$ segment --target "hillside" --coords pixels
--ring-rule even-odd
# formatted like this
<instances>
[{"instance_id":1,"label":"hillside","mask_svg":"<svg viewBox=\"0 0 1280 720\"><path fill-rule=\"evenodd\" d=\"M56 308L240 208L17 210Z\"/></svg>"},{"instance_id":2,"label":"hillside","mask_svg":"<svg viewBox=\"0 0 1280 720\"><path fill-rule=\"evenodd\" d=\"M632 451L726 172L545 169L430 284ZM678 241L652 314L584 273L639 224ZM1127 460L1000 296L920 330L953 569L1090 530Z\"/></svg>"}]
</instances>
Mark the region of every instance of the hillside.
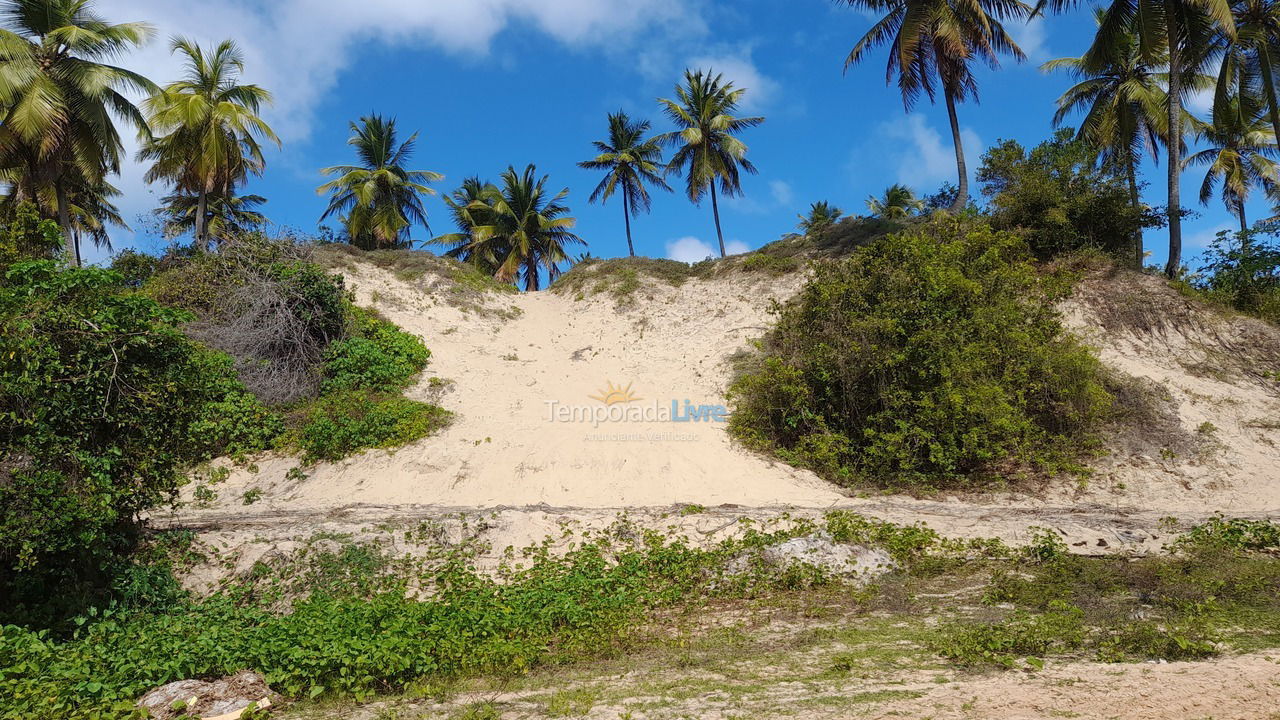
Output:
<instances>
[{"instance_id":1,"label":"hillside","mask_svg":"<svg viewBox=\"0 0 1280 720\"><path fill-rule=\"evenodd\" d=\"M294 470L297 459L270 456L232 470L214 501L156 515L158 523L202 527L228 549L237 548L240 568L270 549L263 536L289 546L319 531L369 531L370 524L412 525L427 518L448 519L459 511L493 513L484 530L497 548L539 541L563 521L605 526L620 510L654 527L678 526L707 539L732 531L734 517L775 517L780 510L811 518L837 507L901 523L923 521L946 535L1025 541L1031 527L1053 527L1080 552L1149 551L1167 539L1160 521L1170 516L1187 525L1217 512L1246 517L1275 514L1279 506L1280 383L1261 370L1276 357L1280 332L1261 322L1229 315L1186 298L1158 278L1125 272L1092 270L1062 308L1072 328L1094 345L1109 368L1135 379L1121 405L1139 414L1136 432L1116 432L1091 477L1023 482L1001 492L925 497L856 493L734 445L720 422L552 422L550 404L605 408L599 399L611 388L629 388L636 401L617 406L720 405L736 359L770 326L769 303L789 297L802 283L803 273L716 271L689 278L661 279L599 263L575 270L585 276L555 291L513 294L459 282L443 261L412 254L371 259L347 252L333 261L345 274L359 302L425 339L433 354L430 367L408 395L438 402L457 415L446 431L395 451L371 451L347 460ZM673 507L706 507L706 512L670 517ZM248 506L240 498L256 488L261 498Z\"/></svg>"}]
</instances>

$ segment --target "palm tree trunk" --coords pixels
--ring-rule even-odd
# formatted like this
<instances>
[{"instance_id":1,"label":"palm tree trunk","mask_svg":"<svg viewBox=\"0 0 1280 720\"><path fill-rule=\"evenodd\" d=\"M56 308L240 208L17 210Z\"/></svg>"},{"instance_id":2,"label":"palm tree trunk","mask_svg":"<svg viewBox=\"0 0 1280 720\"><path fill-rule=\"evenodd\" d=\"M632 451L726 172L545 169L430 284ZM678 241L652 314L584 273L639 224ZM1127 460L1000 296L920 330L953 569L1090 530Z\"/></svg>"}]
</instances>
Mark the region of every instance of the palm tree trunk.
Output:
<instances>
[{"instance_id":1,"label":"palm tree trunk","mask_svg":"<svg viewBox=\"0 0 1280 720\"><path fill-rule=\"evenodd\" d=\"M624 189L623 198L624 216L629 254L631 257L635 257L634 248L632 242L631 228L630 224L628 207L629 203L625 187Z\"/></svg>"},{"instance_id":2,"label":"palm tree trunk","mask_svg":"<svg viewBox=\"0 0 1280 720\"><path fill-rule=\"evenodd\" d=\"M69 213L69 203L63 180L59 179L55 185L55 190L59 222L64 238L64 242L72 244L74 263L76 267L82 266L82 261L78 236L73 233Z\"/></svg>"},{"instance_id":3,"label":"palm tree trunk","mask_svg":"<svg viewBox=\"0 0 1280 720\"><path fill-rule=\"evenodd\" d=\"M1134 215L1135 223L1138 219L1140 212L1140 201L1136 177L1136 172L1133 152L1131 150L1125 153L1126 163L1126 173L1131 205ZM1142 228L1140 224L1134 231L1134 257L1135 269L1141 270L1144 253Z\"/></svg>"},{"instance_id":4,"label":"palm tree trunk","mask_svg":"<svg viewBox=\"0 0 1280 720\"><path fill-rule=\"evenodd\" d=\"M1266 43L1260 44L1260 61L1262 77L1266 94L1265 100L1267 104L1270 119L1278 146L1280 146L1280 106L1278 108L1272 68Z\"/></svg>"},{"instance_id":5,"label":"palm tree trunk","mask_svg":"<svg viewBox=\"0 0 1280 720\"><path fill-rule=\"evenodd\" d=\"M1247 235L1249 227L1246 218L1246 210L1243 200L1239 203L1238 214L1241 230L1241 244L1243 250L1248 244L1248 240Z\"/></svg>"},{"instance_id":6,"label":"palm tree trunk","mask_svg":"<svg viewBox=\"0 0 1280 720\"><path fill-rule=\"evenodd\" d=\"M949 210L954 213L960 213L968 204L968 187L967 168L953 94L949 89L944 87L945 102L948 113L956 158L958 177L958 190L956 198Z\"/></svg>"},{"instance_id":7,"label":"palm tree trunk","mask_svg":"<svg viewBox=\"0 0 1280 720\"><path fill-rule=\"evenodd\" d=\"M718 205L714 179L712 179L710 185L714 219L719 243L720 256L722 258L726 257L726 250L722 232L718 209Z\"/></svg>"},{"instance_id":8,"label":"palm tree trunk","mask_svg":"<svg viewBox=\"0 0 1280 720\"><path fill-rule=\"evenodd\" d=\"M208 195L206 190L202 187L198 193L198 197L195 224L195 240L201 252L207 252L208 246L206 235L206 220L208 204Z\"/></svg>"},{"instance_id":9,"label":"palm tree trunk","mask_svg":"<svg viewBox=\"0 0 1280 720\"><path fill-rule=\"evenodd\" d=\"M1177 19L1178 5L1177 0L1165 0L1167 41L1168 45L1168 66L1169 70L1167 108L1169 137L1167 137L1169 249L1168 258L1165 269L1165 275L1171 278L1176 276L1181 266L1181 252L1182 248L1180 194L1181 150L1181 82L1180 74L1182 70L1179 42L1179 31Z\"/></svg>"}]
</instances>

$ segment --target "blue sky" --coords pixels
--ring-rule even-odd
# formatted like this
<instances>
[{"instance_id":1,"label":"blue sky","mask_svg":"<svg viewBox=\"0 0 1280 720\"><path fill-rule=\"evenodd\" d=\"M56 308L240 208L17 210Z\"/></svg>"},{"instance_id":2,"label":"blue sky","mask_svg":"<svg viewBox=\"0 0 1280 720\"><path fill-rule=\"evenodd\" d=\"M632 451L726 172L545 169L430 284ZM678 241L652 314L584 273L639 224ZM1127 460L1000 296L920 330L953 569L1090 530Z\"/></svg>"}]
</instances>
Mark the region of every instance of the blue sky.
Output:
<instances>
[{"instance_id":1,"label":"blue sky","mask_svg":"<svg viewBox=\"0 0 1280 720\"><path fill-rule=\"evenodd\" d=\"M593 154L589 142L606 134L605 114L621 108L666 130L654 99L671 93L685 67L714 68L747 89L744 112L768 119L743 137L761 174L744 179L745 197L725 201L721 207L726 239L737 251L760 246L795 228L796 216L815 200L829 200L851 213L864 212L866 196L903 181L925 194L955 176L945 110L923 102L907 115L895 88L884 85L884 51L844 74L843 58L873 19L827 0L370 0L358 4L333 0L250 0L198 3L163 0L99 0L99 10L114 21L145 20L158 26L158 39L124 62L162 83L175 77L180 64L167 53L167 37L180 33L208 43L231 36L248 54L247 78L276 93L267 117L284 140L283 149L269 153L267 173L246 188L270 199L264 210L278 224L313 232L326 201L315 194L322 166L350 162L348 122L372 111L397 117L400 129L420 132L414 167L445 174L437 189L445 193L470 174L493 179L508 165L534 163L556 189L569 187L569 202L591 254L608 257L627 253L620 207L615 199L602 207L586 201L599 176L575 165ZM1049 58L1079 54L1088 43L1093 21L1085 10L1009 28L1031 59L980 74L981 102L959 107L972 173L984 148L1005 137L1032 144L1048 136L1054 100L1070 83L1066 76L1041 74L1037 65ZM709 202L695 208L681 193L657 193L652 213L633 220L638 254L700 260L716 243ZM1218 203L1203 209L1195 201L1200 179L1192 169L1184 177L1184 203L1201 212L1184 227L1188 257L1232 221ZM129 221L154 207L165 189L142 184L140 167L128 167L118 184L127 193L120 205ZM1147 162L1143 168L1150 202L1162 204L1163 170ZM434 233L452 232L444 204L436 197L426 202ZM119 232L115 245L156 249L163 244L155 237ZM1153 262L1162 261L1164 239L1158 230L1147 234ZM1255 198L1250 215L1258 217L1265 203ZM427 231L415 228L414 239L427 239Z\"/></svg>"}]
</instances>

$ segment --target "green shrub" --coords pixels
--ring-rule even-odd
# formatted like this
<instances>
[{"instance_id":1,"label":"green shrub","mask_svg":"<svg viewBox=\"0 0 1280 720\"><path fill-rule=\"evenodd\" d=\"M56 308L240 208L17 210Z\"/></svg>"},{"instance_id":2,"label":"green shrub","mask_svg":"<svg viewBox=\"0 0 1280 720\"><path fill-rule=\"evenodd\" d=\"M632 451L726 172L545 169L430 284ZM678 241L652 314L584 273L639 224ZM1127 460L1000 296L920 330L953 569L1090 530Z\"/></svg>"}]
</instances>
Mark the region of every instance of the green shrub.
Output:
<instances>
[{"instance_id":1,"label":"green shrub","mask_svg":"<svg viewBox=\"0 0 1280 720\"><path fill-rule=\"evenodd\" d=\"M734 380L729 395L736 406L729 429L748 446L769 451L839 482L873 480L891 486L939 486L1012 466L1060 468L1093 439L1093 431L1111 407L1098 360L1064 330L1053 304L1066 287L1060 279L1040 276L1029 262L1024 243L1013 234L996 232L983 225L945 219L877 241L843 261L815 264L813 278L793 301L776 309L779 321L763 342L764 360Z\"/></svg>"},{"instance_id":2,"label":"green shrub","mask_svg":"<svg viewBox=\"0 0 1280 720\"><path fill-rule=\"evenodd\" d=\"M1178 539L1176 546L1183 549L1224 549L1242 551L1280 551L1280 524L1265 520L1253 520L1238 518L1228 519L1219 515L1191 528L1187 533Z\"/></svg>"},{"instance_id":3,"label":"green shrub","mask_svg":"<svg viewBox=\"0 0 1280 720\"><path fill-rule=\"evenodd\" d=\"M983 194L991 198L991 223L996 229L1015 230L1024 234L1033 253L1044 258L1088 248L1098 249L1133 264L1137 264L1136 238L1143 228L1159 226L1163 222L1157 213L1142 205L1134 207L1124 173L1112 165L1098 165L1096 150L1086 143L1073 139L1073 130L1061 129L1052 138L1027 151L1016 141L1004 140L989 149L983 156L977 179L984 184Z\"/></svg>"},{"instance_id":4,"label":"green shrub","mask_svg":"<svg viewBox=\"0 0 1280 720\"><path fill-rule=\"evenodd\" d=\"M25 260L53 259L64 246L60 227L54 221L41 219L38 210L33 204L24 202L15 207L0 209L0 253L0 270L11 264Z\"/></svg>"},{"instance_id":5,"label":"green shrub","mask_svg":"<svg viewBox=\"0 0 1280 720\"><path fill-rule=\"evenodd\" d=\"M430 357L430 352L419 337L403 331L393 324L362 308L352 307L350 311L351 320L348 337L331 344L326 351L322 370L322 391L370 390L380 392L396 392L409 385L413 377L425 367Z\"/></svg>"},{"instance_id":6,"label":"green shrub","mask_svg":"<svg viewBox=\"0 0 1280 720\"><path fill-rule=\"evenodd\" d=\"M159 261L157 257L130 249L124 249L113 256L111 261L110 268L121 275L124 285L131 288L140 288L151 278L155 275L159 267Z\"/></svg>"},{"instance_id":7,"label":"green shrub","mask_svg":"<svg viewBox=\"0 0 1280 720\"><path fill-rule=\"evenodd\" d=\"M937 546L942 540L937 533L923 524L904 526L868 518L845 510L835 510L827 513L825 518L827 531L836 542L864 545L883 549L900 562L908 562L918 559Z\"/></svg>"},{"instance_id":8,"label":"green shrub","mask_svg":"<svg viewBox=\"0 0 1280 720\"><path fill-rule=\"evenodd\" d=\"M1210 300L1224 304L1237 310L1257 316L1274 323L1280 323L1280 245L1275 238L1267 238L1256 232L1238 233L1224 231L1219 233L1202 255L1203 264L1195 278L1195 288Z\"/></svg>"},{"instance_id":9,"label":"green shrub","mask_svg":"<svg viewBox=\"0 0 1280 720\"><path fill-rule=\"evenodd\" d=\"M1085 638L1083 612L1078 608L1059 603L1054 605L1049 612L1035 615L1017 611L1008 619L991 623L957 623L943 628L934 642L934 649L940 654L962 665L971 666L991 665L1013 667L1019 658L1029 656L1036 657L1073 650L1082 646Z\"/></svg>"},{"instance_id":10,"label":"green shrub","mask_svg":"<svg viewBox=\"0 0 1280 720\"><path fill-rule=\"evenodd\" d=\"M366 449L397 447L426 436L445 426L451 414L439 407L398 396L388 396L362 391L348 391L321 396L307 411L304 423L297 433L297 445L303 450L305 462L334 461Z\"/></svg>"},{"instance_id":11,"label":"green shrub","mask_svg":"<svg viewBox=\"0 0 1280 720\"><path fill-rule=\"evenodd\" d=\"M190 427L187 438L189 451L198 458L207 460L222 456L237 456L259 452L272 448L285 429L284 417L269 409L239 382L231 358L223 353L203 350L196 355L196 360L203 365L211 381L216 384L214 395L217 399L203 405Z\"/></svg>"},{"instance_id":12,"label":"green shrub","mask_svg":"<svg viewBox=\"0 0 1280 720\"><path fill-rule=\"evenodd\" d=\"M62 268L50 260L9 266L0 283L0 594L13 593L0 611L19 613L29 598L52 614L59 605L84 599L69 587L104 583L112 565L133 543L138 515L174 494L185 465L200 459L215 445L244 446L279 429L266 414L242 414L232 427L212 427L204 442L192 442L193 430L242 392L227 361L199 348L177 328L190 316L133 293L123 293L119 274L99 268Z\"/></svg>"}]
</instances>

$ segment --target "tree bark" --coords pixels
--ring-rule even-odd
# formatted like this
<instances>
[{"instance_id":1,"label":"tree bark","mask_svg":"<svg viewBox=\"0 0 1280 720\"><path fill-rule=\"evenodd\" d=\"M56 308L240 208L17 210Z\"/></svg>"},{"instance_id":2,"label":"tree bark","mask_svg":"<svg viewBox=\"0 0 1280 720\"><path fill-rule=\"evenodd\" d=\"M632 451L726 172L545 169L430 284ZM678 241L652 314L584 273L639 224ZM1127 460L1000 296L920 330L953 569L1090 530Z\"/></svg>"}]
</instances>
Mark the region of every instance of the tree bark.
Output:
<instances>
[{"instance_id":1,"label":"tree bark","mask_svg":"<svg viewBox=\"0 0 1280 720\"><path fill-rule=\"evenodd\" d=\"M1134 212L1134 218L1136 223L1140 212L1140 201L1136 177L1136 172L1133 152L1131 150L1125 154L1126 160L1126 173L1131 205ZM1135 269L1141 270L1144 256L1143 237L1142 227L1139 225L1134 232L1134 257Z\"/></svg>"},{"instance_id":2,"label":"tree bark","mask_svg":"<svg viewBox=\"0 0 1280 720\"><path fill-rule=\"evenodd\" d=\"M628 205L629 205L628 195L624 186L623 200L624 216L629 253L630 257L634 257L635 255L632 239Z\"/></svg>"},{"instance_id":3,"label":"tree bark","mask_svg":"<svg viewBox=\"0 0 1280 720\"><path fill-rule=\"evenodd\" d=\"M1181 110L1181 53L1176 0L1165 0L1169 70L1167 108L1169 136L1168 140L1168 195L1169 251L1165 271L1166 276L1174 278L1180 270L1182 245L1181 230L1180 188L1182 123Z\"/></svg>"},{"instance_id":4,"label":"tree bark","mask_svg":"<svg viewBox=\"0 0 1280 720\"><path fill-rule=\"evenodd\" d=\"M208 252L208 246L206 234L208 199L208 192L202 187L198 194L195 224L195 237L196 243L201 252Z\"/></svg>"},{"instance_id":5,"label":"tree bark","mask_svg":"<svg viewBox=\"0 0 1280 720\"><path fill-rule=\"evenodd\" d=\"M1241 230L1241 243L1242 249L1246 247L1248 243L1247 234L1249 227L1246 218L1246 211L1244 202L1242 200L1238 210L1238 214Z\"/></svg>"},{"instance_id":6,"label":"tree bark","mask_svg":"<svg viewBox=\"0 0 1280 720\"><path fill-rule=\"evenodd\" d=\"M726 257L726 250L721 227L720 218L718 210L718 205L714 179L712 179L710 185L714 219L719 243L720 256L722 258Z\"/></svg>"},{"instance_id":7,"label":"tree bark","mask_svg":"<svg viewBox=\"0 0 1280 720\"><path fill-rule=\"evenodd\" d=\"M55 185L55 190L59 222L64 238L64 242L71 244L73 248L73 259L76 267L82 267L82 261L79 238L73 234L69 211L69 203L63 180L59 179Z\"/></svg>"},{"instance_id":8,"label":"tree bark","mask_svg":"<svg viewBox=\"0 0 1280 720\"><path fill-rule=\"evenodd\" d=\"M967 167L964 154L963 146L953 94L950 90L944 87L944 96L952 133L958 174L958 190L956 198L950 209L952 213L958 213L964 210L968 203L968 188Z\"/></svg>"}]
</instances>

